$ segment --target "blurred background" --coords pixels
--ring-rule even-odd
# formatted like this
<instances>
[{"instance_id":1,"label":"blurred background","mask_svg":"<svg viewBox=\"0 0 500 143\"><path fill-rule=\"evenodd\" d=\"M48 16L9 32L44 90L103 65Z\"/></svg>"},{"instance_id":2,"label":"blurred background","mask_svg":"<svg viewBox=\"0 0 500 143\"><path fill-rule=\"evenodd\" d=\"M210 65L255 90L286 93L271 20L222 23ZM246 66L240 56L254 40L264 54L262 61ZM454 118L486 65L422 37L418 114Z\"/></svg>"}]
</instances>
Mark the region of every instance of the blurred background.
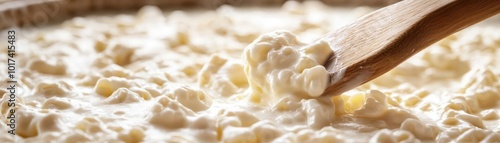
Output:
<instances>
[{"instance_id":1,"label":"blurred background","mask_svg":"<svg viewBox=\"0 0 500 143\"><path fill-rule=\"evenodd\" d=\"M154 5L163 9L169 9L173 10L190 8L215 9L222 5L241 6L263 6L261 7L278 6L284 4L287 0L0 0L0 29L4 29L15 25L18 26L34 26L46 24L50 21L63 19L96 11L125 11L136 10L146 5ZM379 7L397 2L399 0L321 0L324 4L335 6L368 6ZM303 0L296 0L302 2Z\"/></svg>"}]
</instances>

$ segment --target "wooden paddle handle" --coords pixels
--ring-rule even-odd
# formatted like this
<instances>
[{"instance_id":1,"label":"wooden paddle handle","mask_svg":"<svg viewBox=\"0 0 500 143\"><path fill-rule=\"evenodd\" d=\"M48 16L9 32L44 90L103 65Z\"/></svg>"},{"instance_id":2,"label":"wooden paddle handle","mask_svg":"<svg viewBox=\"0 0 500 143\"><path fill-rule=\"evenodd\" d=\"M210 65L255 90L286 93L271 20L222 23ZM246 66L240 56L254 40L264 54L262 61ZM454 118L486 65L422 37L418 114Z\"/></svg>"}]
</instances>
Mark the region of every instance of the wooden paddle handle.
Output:
<instances>
[{"instance_id":1,"label":"wooden paddle handle","mask_svg":"<svg viewBox=\"0 0 500 143\"><path fill-rule=\"evenodd\" d=\"M423 49L451 34L494 15L500 13L500 0L405 0L395 4L385 7L367 15L357 20L352 24L340 29L329 37L324 39L328 41L333 48L335 55L324 65L330 73L330 85L325 91L324 95L338 95L346 91L356 87L381 75L393 68Z\"/></svg>"},{"instance_id":2,"label":"wooden paddle handle","mask_svg":"<svg viewBox=\"0 0 500 143\"><path fill-rule=\"evenodd\" d=\"M490 17L500 13L500 0L408 0L401 2L401 5L397 5L398 7L393 7L398 10L400 6L401 10L405 7L412 11L413 15L407 15L410 19L414 18L420 20L410 21L415 25L399 38L401 40L393 44L402 44L405 46L395 46L396 55L403 53L414 54L434 43L464 28L479 22ZM394 17L398 19L402 17Z\"/></svg>"}]
</instances>

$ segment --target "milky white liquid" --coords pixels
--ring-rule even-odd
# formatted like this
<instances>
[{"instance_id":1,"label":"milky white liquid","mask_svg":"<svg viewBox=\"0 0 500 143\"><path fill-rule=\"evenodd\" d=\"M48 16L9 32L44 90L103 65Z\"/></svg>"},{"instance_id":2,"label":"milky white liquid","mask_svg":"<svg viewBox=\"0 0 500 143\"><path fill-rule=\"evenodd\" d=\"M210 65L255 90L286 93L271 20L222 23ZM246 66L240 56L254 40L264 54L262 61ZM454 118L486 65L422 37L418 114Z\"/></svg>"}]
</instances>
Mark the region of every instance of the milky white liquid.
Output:
<instances>
[{"instance_id":1,"label":"milky white liquid","mask_svg":"<svg viewBox=\"0 0 500 143\"><path fill-rule=\"evenodd\" d=\"M500 58L500 35L498 26L473 26L438 42L382 76L334 98L316 98L326 87L327 73L322 65L331 51L329 45L321 41L305 46L325 34L338 28L371 11L371 8L332 8L313 2L302 4L287 1L282 8L236 8L224 6L214 11L189 10L163 12L154 7L145 7L135 14L95 15L74 18L53 26L24 33L18 41L17 55L19 79L16 106L16 135L6 134L10 127L0 123L0 142L278 142L410 142L500 142L500 136ZM7 91L2 88L3 97L0 103L1 119L6 123L9 109ZM0 78L7 78L7 70L0 70ZM6 60L6 50L1 50L0 59ZM8 87L3 81L2 87Z\"/></svg>"}]
</instances>

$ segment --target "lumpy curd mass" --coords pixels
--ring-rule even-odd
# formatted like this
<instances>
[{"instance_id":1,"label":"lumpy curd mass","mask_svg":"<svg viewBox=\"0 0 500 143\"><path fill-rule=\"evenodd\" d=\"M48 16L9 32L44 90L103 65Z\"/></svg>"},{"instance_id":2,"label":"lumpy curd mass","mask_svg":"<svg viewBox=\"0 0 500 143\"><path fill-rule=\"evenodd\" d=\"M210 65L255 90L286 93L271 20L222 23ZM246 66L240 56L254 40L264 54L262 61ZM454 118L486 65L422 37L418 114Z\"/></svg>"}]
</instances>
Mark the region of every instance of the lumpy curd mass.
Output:
<instances>
[{"instance_id":1,"label":"lumpy curd mass","mask_svg":"<svg viewBox=\"0 0 500 143\"><path fill-rule=\"evenodd\" d=\"M332 97L319 97L327 86L328 74L323 65L332 51L326 42L315 40L373 10L367 7L351 8L328 7L316 2L297 3L292 1L286 3L280 8L239 8L223 6L214 11L198 10L164 11L152 6L143 7L137 13L113 14L94 14L82 17L76 17L61 23L34 29L18 29L17 52L17 71L16 124L15 135L8 134L8 91L4 88L0 89L0 119L0 142L128 142L208 142L238 143L243 142L308 143L331 142L409 142L500 142L500 26L476 25L448 37L431 46L382 76L338 96ZM0 70L0 78L7 80L7 70ZM6 61L7 50L1 50L0 59ZM7 82L2 82L0 87L7 87Z\"/></svg>"}]
</instances>

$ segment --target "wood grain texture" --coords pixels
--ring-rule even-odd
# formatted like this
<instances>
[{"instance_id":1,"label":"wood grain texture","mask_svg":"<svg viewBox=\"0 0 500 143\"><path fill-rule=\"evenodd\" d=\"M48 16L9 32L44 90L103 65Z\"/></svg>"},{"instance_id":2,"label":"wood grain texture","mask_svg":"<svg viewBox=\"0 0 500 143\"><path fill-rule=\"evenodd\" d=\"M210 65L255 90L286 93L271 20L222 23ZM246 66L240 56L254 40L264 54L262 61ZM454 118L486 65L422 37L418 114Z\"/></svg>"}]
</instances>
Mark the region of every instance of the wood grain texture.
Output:
<instances>
[{"instance_id":1,"label":"wood grain texture","mask_svg":"<svg viewBox=\"0 0 500 143\"><path fill-rule=\"evenodd\" d=\"M329 42L333 49L334 53L324 66L326 67L330 74L330 83L323 95L338 95L373 79L385 73L398 65L418 52L445 37L475 23L479 22L500 12L500 0L405 0L389 6L388 6L371 13L340 29L327 35L322 40Z\"/></svg>"}]
</instances>

